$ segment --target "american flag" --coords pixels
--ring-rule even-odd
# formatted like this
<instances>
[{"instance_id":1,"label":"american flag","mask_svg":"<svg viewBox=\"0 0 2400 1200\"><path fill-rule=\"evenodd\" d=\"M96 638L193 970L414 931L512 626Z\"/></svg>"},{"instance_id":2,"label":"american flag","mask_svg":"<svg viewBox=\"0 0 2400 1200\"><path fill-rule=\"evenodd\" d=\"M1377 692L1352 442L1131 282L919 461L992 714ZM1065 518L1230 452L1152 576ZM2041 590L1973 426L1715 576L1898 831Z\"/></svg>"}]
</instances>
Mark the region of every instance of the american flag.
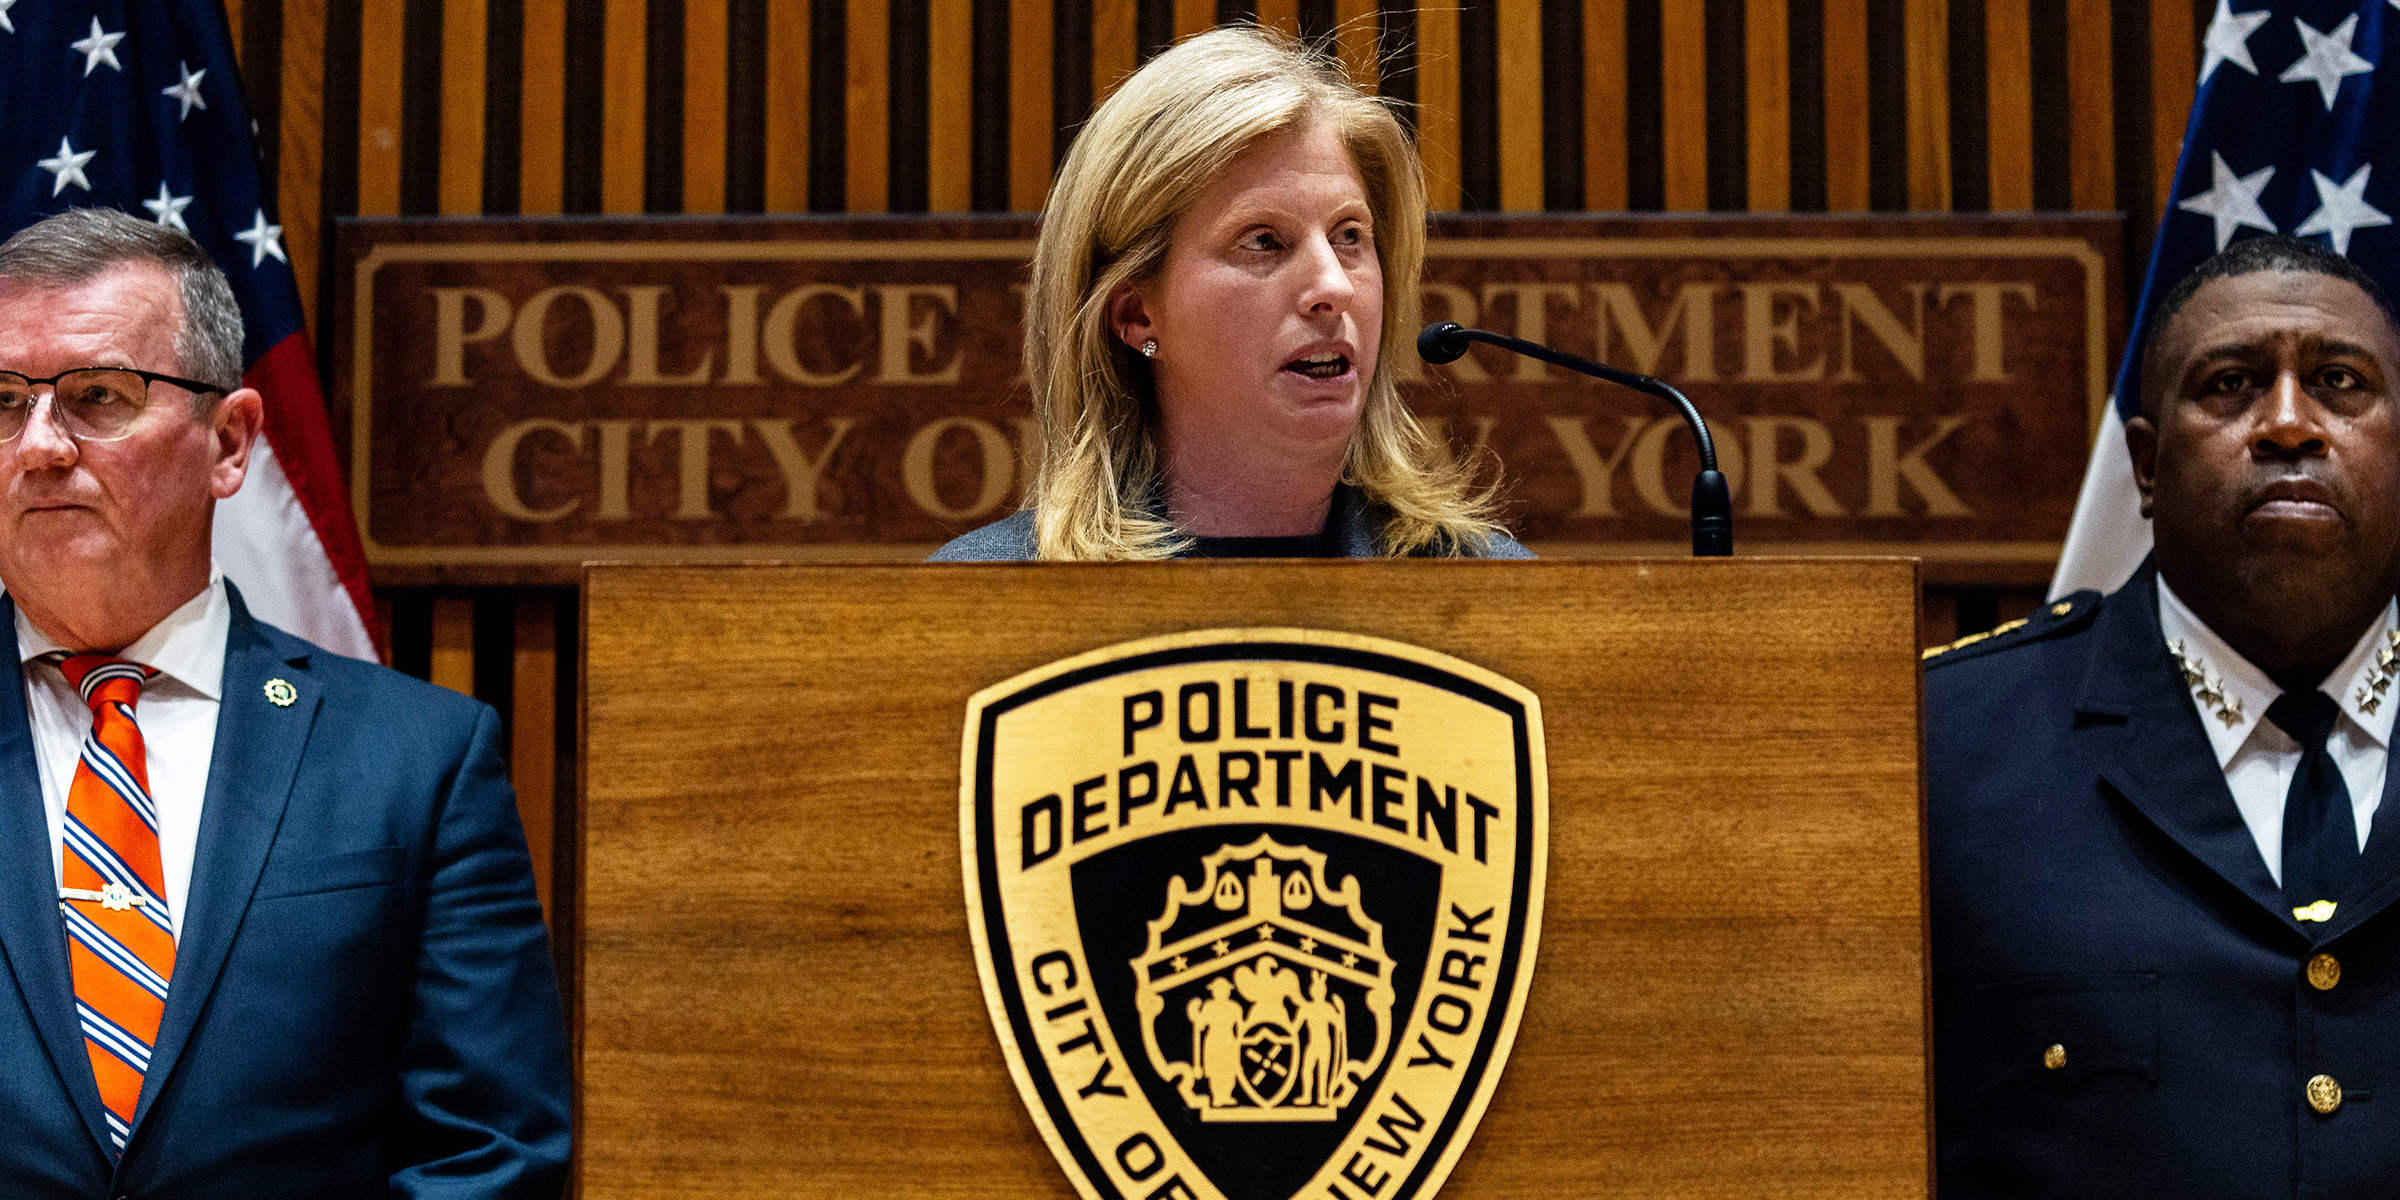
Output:
<instances>
[{"instance_id":1,"label":"american flag","mask_svg":"<svg viewBox=\"0 0 2400 1200\"><path fill-rule=\"evenodd\" d=\"M2200 79L2175 177L2136 312L2136 333L2152 307L2191 269L2238 237L2278 233L2316 240L2346 255L2390 290L2400 278L2400 143L2400 0L2302 0L2265 4L2218 0L2204 39ZM2122 438L2123 422L2138 413L2139 344L2129 347L2117 373L2113 403L2098 436L2052 591L2054 596L2085 588L2116 589L2151 548Z\"/></svg>"},{"instance_id":2,"label":"american flag","mask_svg":"<svg viewBox=\"0 0 2400 1200\"><path fill-rule=\"evenodd\" d=\"M113 207L186 231L202 244L230 279L245 318L245 382L265 395L266 428L242 492L217 507L214 543L216 559L259 617L341 654L376 657L364 614L372 611L364 558L339 471L283 231L275 219L272 181L262 177L250 115L240 90L228 26L219 0L0 0L0 213L0 237L67 208Z\"/></svg>"}]
</instances>

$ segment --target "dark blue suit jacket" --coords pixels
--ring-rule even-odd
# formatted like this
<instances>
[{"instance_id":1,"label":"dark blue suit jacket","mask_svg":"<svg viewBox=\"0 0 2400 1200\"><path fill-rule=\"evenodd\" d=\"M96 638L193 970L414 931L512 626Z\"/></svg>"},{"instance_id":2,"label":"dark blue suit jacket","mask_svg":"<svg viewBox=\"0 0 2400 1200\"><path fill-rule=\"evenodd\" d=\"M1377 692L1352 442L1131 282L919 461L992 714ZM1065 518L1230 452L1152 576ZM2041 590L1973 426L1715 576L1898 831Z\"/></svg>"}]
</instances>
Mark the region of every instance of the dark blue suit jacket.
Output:
<instances>
[{"instance_id":1,"label":"dark blue suit jacket","mask_svg":"<svg viewBox=\"0 0 2400 1200\"><path fill-rule=\"evenodd\" d=\"M2400 760L2395 762L2353 885L2328 924L2295 922L2236 807L2159 625L2151 566L2112 597L2082 593L2017 630L1935 657L1925 676L1938 1179L1941 1197L2388 1197L2400 1193L2400 912ZM2303 1089L2320 1072L2340 1082L2346 1101L2330 1116L2313 1112ZM2318 952L2337 957L2341 978L2329 991L2310 986L2305 965ZM2064 1066L2046 1066L2045 1049L2064 1046Z\"/></svg>"},{"instance_id":2,"label":"dark blue suit jacket","mask_svg":"<svg viewBox=\"0 0 2400 1200\"><path fill-rule=\"evenodd\" d=\"M169 999L127 1150L113 1169L98 1094L78 1026L24 691L12 672L0 685L0 1195L15 1200L213 1197L558 1197L566 1167L569 1076L559 1001L524 842L489 707L378 666L334 655L254 620L235 593L213 757ZM13 605L0 600L0 663L16 663ZM288 707L266 699L274 678L298 692Z\"/></svg>"}]
</instances>

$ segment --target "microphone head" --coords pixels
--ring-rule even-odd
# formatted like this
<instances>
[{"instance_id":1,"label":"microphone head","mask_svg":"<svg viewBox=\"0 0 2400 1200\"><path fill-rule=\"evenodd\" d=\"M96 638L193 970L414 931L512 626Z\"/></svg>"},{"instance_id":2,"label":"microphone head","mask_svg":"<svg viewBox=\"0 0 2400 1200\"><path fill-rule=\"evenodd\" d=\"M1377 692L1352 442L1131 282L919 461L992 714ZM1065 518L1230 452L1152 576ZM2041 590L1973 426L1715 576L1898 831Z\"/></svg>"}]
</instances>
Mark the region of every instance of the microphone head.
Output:
<instances>
[{"instance_id":1,"label":"microphone head","mask_svg":"<svg viewBox=\"0 0 2400 1200\"><path fill-rule=\"evenodd\" d=\"M1461 326L1454 322L1440 322L1425 326L1417 340L1418 353L1425 362L1438 365L1454 362L1465 354L1470 344Z\"/></svg>"}]
</instances>

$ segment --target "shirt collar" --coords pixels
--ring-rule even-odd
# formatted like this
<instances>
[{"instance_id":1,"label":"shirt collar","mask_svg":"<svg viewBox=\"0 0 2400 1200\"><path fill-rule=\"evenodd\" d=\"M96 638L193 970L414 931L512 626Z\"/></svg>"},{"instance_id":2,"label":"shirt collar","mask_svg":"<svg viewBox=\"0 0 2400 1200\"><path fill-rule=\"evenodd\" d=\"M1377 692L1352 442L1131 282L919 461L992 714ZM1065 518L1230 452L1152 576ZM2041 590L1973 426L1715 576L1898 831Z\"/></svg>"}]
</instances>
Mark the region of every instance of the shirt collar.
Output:
<instances>
[{"instance_id":1,"label":"shirt collar","mask_svg":"<svg viewBox=\"0 0 2400 1200\"><path fill-rule=\"evenodd\" d=\"M2229 763L2265 717L2266 709L2284 693L2267 674L2245 659L2194 614L2160 576L2156 581L2161 628L2171 647L2179 642L2186 664L2197 664L2201 678L2189 687L2220 768ZM2334 699L2344 719L2380 746L2389 749L2396 708L2400 710L2400 690L2394 690L2394 667L2400 667L2400 650L2393 637L2400 607L2388 600L2381 613L2319 688Z\"/></svg>"},{"instance_id":2,"label":"shirt collar","mask_svg":"<svg viewBox=\"0 0 2400 1200\"><path fill-rule=\"evenodd\" d=\"M220 567L212 562L209 584L123 650L117 656L148 666L211 700L220 699L226 645L230 626L230 608ZM14 610L20 663L28 663L42 655L67 649L37 628L19 608Z\"/></svg>"},{"instance_id":3,"label":"shirt collar","mask_svg":"<svg viewBox=\"0 0 2400 1200\"><path fill-rule=\"evenodd\" d=\"M2400 693L2394 690L2395 670L2400 668L2400 638L2395 638L2395 603L2388 601L2382 612L2347 656L2327 677L2321 688L2336 700L2340 711L2379 746L2388 749L2395 722L2395 712L2400 710Z\"/></svg>"}]
</instances>

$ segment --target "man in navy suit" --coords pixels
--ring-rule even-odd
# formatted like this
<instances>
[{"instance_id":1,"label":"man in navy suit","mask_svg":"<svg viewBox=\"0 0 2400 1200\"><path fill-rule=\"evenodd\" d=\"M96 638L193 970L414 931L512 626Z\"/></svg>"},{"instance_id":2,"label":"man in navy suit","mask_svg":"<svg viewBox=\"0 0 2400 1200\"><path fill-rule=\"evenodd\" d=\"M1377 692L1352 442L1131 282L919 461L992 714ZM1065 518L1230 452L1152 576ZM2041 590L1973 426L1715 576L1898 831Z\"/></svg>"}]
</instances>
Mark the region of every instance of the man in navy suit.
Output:
<instances>
[{"instance_id":1,"label":"man in navy suit","mask_svg":"<svg viewBox=\"0 0 2400 1200\"><path fill-rule=\"evenodd\" d=\"M188 237L118 213L85 210L42 221L0 247L0 636L16 647L20 679L0 688L0 1195L16 1200L205 1197L558 1197L569 1144L567 1050L542 919L490 708L377 666L336 656L255 620L210 561L211 508L240 488L263 419L260 395L240 384L241 324L227 283Z\"/></svg>"},{"instance_id":2,"label":"man in navy suit","mask_svg":"<svg viewBox=\"0 0 2400 1200\"><path fill-rule=\"evenodd\" d=\"M2169 293L2143 340L2142 412L2126 433L2156 552L2119 592L2070 596L2001 631L1931 652L1925 683L1938 1177L1942 1197L2386 1197L2400 1184L2400 815L2389 764L2400 640L2393 599L2400 582L2400 330L2380 289L2345 260L2307 242L2265 237L2234 244Z\"/></svg>"}]
</instances>

